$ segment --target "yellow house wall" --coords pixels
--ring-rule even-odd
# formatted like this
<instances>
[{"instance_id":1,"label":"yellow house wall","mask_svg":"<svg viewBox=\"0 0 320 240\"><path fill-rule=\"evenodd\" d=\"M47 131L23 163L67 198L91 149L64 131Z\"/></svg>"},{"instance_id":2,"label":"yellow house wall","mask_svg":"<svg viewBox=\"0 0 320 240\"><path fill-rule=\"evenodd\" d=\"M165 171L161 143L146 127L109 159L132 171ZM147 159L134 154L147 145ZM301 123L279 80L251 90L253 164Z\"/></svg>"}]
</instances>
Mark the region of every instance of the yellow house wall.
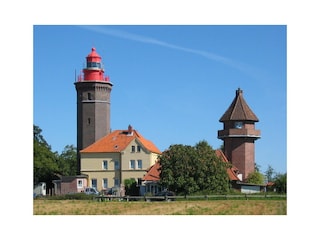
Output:
<instances>
[{"instance_id":1,"label":"yellow house wall","mask_svg":"<svg viewBox=\"0 0 320 240\"><path fill-rule=\"evenodd\" d=\"M126 178L127 179L133 178L137 180L138 178L142 178L146 173L147 169L154 164L158 155L150 152L136 139L134 139L124 150L122 156L122 163L121 167L122 171L122 184ZM135 160L135 169L131 168L130 160ZM138 160L142 160L142 167L140 170L138 167ZM135 151L133 153L132 149L132 145L133 146L135 147ZM141 147L139 152L137 151L138 147L139 146Z\"/></svg>"},{"instance_id":2,"label":"yellow house wall","mask_svg":"<svg viewBox=\"0 0 320 240\"><path fill-rule=\"evenodd\" d=\"M120 174L118 170L116 172L114 163L117 159L120 164L120 153L81 153L81 174L88 174L88 186L91 186L92 179L97 179L97 190L100 191L103 189L103 179L108 179L108 184L107 188L110 188L114 186L115 177L116 178L120 179ZM104 169L103 165L103 161L108 161L108 169Z\"/></svg>"}]
</instances>

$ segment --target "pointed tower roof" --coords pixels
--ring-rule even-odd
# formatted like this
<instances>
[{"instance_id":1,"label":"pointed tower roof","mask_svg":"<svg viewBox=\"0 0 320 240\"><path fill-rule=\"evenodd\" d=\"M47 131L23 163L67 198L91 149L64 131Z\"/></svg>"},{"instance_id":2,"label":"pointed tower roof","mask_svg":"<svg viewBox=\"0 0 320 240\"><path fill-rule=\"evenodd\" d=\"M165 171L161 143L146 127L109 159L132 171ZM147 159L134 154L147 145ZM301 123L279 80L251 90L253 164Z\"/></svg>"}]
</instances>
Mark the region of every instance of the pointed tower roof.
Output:
<instances>
[{"instance_id":1,"label":"pointed tower roof","mask_svg":"<svg viewBox=\"0 0 320 240\"><path fill-rule=\"evenodd\" d=\"M257 117L250 108L246 102L243 97L243 92L239 87L236 91L236 96L227 110L220 119L219 121L222 122L228 121L245 120L257 122L259 121Z\"/></svg>"}]
</instances>

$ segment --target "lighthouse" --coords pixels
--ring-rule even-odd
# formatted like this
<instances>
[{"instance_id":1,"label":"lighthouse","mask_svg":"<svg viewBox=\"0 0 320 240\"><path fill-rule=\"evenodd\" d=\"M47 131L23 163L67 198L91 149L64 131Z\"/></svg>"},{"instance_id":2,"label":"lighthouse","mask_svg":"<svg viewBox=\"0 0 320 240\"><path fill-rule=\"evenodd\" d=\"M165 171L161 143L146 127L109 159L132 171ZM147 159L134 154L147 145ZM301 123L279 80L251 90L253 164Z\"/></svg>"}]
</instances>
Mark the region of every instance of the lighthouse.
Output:
<instances>
[{"instance_id":1,"label":"lighthouse","mask_svg":"<svg viewBox=\"0 0 320 240\"><path fill-rule=\"evenodd\" d=\"M97 53L95 48L91 48L91 53L87 54L85 66L82 70L82 74L79 76L74 84L77 92L77 145L78 165L78 173L80 173L80 160L79 151L90 145L110 133L110 96L113 84L110 81L109 77L105 76L105 72L103 66L100 55Z\"/></svg>"}]
</instances>

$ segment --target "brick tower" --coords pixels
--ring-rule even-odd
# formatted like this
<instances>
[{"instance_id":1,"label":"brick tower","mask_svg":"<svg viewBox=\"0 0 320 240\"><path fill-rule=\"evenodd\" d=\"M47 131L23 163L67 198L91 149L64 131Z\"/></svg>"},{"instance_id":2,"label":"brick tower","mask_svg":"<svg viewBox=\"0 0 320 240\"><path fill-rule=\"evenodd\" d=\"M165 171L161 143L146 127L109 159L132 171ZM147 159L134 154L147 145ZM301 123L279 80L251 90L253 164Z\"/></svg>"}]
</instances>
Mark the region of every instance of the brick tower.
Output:
<instances>
[{"instance_id":1,"label":"brick tower","mask_svg":"<svg viewBox=\"0 0 320 240\"><path fill-rule=\"evenodd\" d=\"M104 77L104 71L100 56L99 56L94 47L91 52L86 58L86 64L82 71L84 73L80 75L75 83L75 87L77 92L77 135L78 173L80 173L80 158L79 151L90 145L110 133L110 95L113 84L109 81L109 77Z\"/></svg>"},{"instance_id":2,"label":"brick tower","mask_svg":"<svg viewBox=\"0 0 320 240\"><path fill-rule=\"evenodd\" d=\"M218 130L218 138L224 141L224 153L228 159L233 165L239 169L240 174L242 174L242 180L245 181L249 173L254 172L255 168L255 147L254 143L260 136L260 130L255 130L255 122L259 121L257 117L249 107L243 97L243 91L239 88L236 92L236 96L227 110L220 119L219 121L224 124L223 130Z\"/></svg>"}]
</instances>

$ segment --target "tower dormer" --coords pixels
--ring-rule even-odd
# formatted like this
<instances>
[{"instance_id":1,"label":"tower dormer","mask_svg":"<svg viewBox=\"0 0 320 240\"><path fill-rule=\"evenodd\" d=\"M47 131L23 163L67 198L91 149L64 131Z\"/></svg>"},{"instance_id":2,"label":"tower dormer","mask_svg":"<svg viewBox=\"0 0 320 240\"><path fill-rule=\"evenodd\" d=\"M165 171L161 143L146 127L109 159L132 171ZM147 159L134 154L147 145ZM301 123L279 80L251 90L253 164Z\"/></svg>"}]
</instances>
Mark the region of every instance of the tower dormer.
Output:
<instances>
[{"instance_id":1,"label":"tower dormer","mask_svg":"<svg viewBox=\"0 0 320 240\"><path fill-rule=\"evenodd\" d=\"M228 159L234 166L238 168L243 177L244 181L246 179L249 173L254 172L255 168L255 148L254 143L260 136L260 130L255 130L255 123L259 121L257 117L250 108L246 102L243 96L243 92L240 88L236 90L236 95L231 104L219 121L223 123L223 130L218 130L218 138L224 141L224 153Z\"/></svg>"}]
</instances>

